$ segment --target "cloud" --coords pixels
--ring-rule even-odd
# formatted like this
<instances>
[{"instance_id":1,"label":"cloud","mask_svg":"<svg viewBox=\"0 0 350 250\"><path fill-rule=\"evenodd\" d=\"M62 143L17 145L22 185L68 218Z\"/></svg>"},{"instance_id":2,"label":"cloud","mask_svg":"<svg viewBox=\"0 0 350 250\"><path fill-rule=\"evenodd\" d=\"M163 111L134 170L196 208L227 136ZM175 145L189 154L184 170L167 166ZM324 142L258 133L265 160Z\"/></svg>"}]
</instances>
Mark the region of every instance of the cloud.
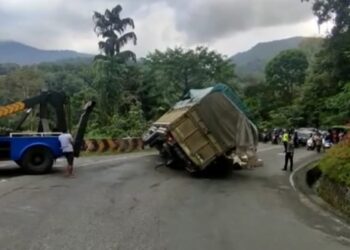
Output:
<instances>
[{"instance_id":1,"label":"cloud","mask_svg":"<svg viewBox=\"0 0 350 250\"><path fill-rule=\"evenodd\" d=\"M186 10L180 11L177 20L177 28L181 31L186 32L189 42L207 42L214 41L228 35L257 28L265 27L278 26L288 24L293 24L307 20L311 18L312 14L308 5L304 4L297 0L214 0L196 0L191 2Z\"/></svg>"},{"instance_id":2,"label":"cloud","mask_svg":"<svg viewBox=\"0 0 350 250\"><path fill-rule=\"evenodd\" d=\"M128 46L127 48L135 51L138 56L143 56L149 52L147 51L152 51L156 49L163 50L169 47L184 45L186 38L182 33L178 32L175 26L175 18L176 14L174 10L165 4L160 2L158 3L154 3L149 5L145 8L137 13L138 16L142 16L142 19L135 19L135 32L138 37L138 43L136 47Z\"/></svg>"},{"instance_id":3,"label":"cloud","mask_svg":"<svg viewBox=\"0 0 350 250\"><path fill-rule=\"evenodd\" d=\"M131 47L141 56L156 48L162 49L169 46L182 45L192 46L198 44L215 45L243 33L254 33L254 30L270 27L276 27L276 32L279 26L296 24L312 18L312 12L309 5L303 4L298 0L118 0L73 0L69 1L63 0L0 0L0 39L12 39L45 49L72 49L93 53L97 53L97 38L93 31L92 15L94 11L104 12L106 8L112 8L118 3L123 6L122 16L134 18L136 26L135 32L139 36L137 48ZM261 37L256 37L254 43L259 41Z\"/></svg>"},{"instance_id":4,"label":"cloud","mask_svg":"<svg viewBox=\"0 0 350 250\"><path fill-rule=\"evenodd\" d=\"M253 30L249 30L237 33L229 36L224 39L220 39L210 45L210 47L214 48L218 48L220 52L230 56L236 53L245 51L256 45L258 43L289 38L295 36L300 36L321 37L326 35L327 30L323 29L319 32L316 17L305 22L300 23L296 24L291 24L279 26L275 26L258 28Z\"/></svg>"}]
</instances>

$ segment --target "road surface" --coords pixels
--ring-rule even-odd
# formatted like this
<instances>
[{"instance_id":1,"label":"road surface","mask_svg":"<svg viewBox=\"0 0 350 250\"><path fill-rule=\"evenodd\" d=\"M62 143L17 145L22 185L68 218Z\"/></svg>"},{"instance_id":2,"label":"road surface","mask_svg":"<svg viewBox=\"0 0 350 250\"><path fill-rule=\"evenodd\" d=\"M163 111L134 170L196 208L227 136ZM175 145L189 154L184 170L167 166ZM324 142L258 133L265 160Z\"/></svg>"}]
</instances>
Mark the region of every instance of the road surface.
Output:
<instances>
[{"instance_id":1,"label":"road surface","mask_svg":"<svg viewBox=\"0 0 350 250\"><path fill-rule=\"evenodd\" d=\"M316 213L303 203L289 182L289 173L281 171L283 159L280 147L265 145L260 148L260 156L264 161L264 167L254 170L238 171L224 178L206 178L194 179L184 172L172 170L163 166L157 167L158 158L154 155L145 156L141 154L115 157L95 157L78 159L77 178L69 179L63 177L62 161L58 162L53 174L42 176L23 176L9 163L1 163L0 172L0 249L18 250L81 249L87 250L122 249L169 249L194 250L198 249L271 250L305 249L310 250L348 250L350 245L348 238L350 230L347 226L338 222L331 216L320 213ZM296 160L300 162L315 153L299 149L296 153Z\"/></svg>"}]
</instances>

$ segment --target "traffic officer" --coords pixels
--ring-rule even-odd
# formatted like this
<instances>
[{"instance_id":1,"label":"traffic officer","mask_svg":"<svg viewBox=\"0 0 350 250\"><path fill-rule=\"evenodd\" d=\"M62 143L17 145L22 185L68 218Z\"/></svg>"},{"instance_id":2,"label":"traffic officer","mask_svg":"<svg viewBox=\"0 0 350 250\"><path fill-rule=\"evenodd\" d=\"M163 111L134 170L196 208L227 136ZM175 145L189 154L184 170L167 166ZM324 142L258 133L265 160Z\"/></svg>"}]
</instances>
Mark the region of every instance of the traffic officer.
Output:
<instances>
[{"instance_id":1,"label":"traffic officer","mask_svg":"<svg viewBox=\"0 0 350 250\"><path fill-rule=\"evenodd\" d=\"M286 149L285 154L285 164L283 169L281 170L286 171L287 171L288 161L290 162L290 172L294 171L293 170L293 166L294 150L294 146L293 139L291 138L289 138Z\"/></svg>"},{"instance_id":2,"label":"traffic officer","mask_svg":"<svg viewBox=\"0 0 350 250\"><path fill-rule=\"evenodd\" d=\"M288 140L289 142L289 137L290 137L288 132L285 128L283 135L282 136L282 140L284 147L284 152L286 152L287 148Z\"/></svg>"}]
</instances>

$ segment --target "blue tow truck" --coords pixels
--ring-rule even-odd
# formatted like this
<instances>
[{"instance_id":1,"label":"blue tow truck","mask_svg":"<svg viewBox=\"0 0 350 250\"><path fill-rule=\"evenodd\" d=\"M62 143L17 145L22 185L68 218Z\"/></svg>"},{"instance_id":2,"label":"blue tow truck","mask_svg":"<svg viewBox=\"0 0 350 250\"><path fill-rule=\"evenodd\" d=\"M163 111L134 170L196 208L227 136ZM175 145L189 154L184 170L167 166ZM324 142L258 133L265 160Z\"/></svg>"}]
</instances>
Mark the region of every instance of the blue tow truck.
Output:
<instances>
[{"instance_id":1,"label":"blue tow truck","mask_svg":"<svg viewBox=\"0 0 350 250\"><path fill-rule=\"evenodd\" d=\"M64 93L51 91L45 91L39 95L25 100L0 107L0 118L9 116L18 112L25 111L19 122L14 130L10 132L8 129L0 134L0 160L4 161L9 160L15 161L25 172L33 174L42 174L50 171L56 159L62 156L62 152L58 138L61 133L67 131L67 122L65 111L68 103L68 99ZM90 114L95 106L95 102L89 101L85 106L79 122L77 131L74 138L74 153L75 157L79 157L81 147L83 143L83 139ZM27 132L18 132L29 115L33 111L36 106L39 106L38 114L39 120L38 128L37 132L25 133ZM50 131L49 120L49 115L51 110L55 110L56 116L55 132Z\"/></svg>"}]
</instances>

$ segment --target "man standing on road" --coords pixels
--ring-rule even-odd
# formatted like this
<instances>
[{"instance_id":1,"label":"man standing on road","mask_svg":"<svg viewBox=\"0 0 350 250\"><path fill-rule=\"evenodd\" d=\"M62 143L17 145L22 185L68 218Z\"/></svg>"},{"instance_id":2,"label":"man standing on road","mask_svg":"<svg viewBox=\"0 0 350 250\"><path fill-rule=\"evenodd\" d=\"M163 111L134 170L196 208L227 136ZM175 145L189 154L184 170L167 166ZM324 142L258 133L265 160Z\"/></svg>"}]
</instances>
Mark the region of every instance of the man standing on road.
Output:
<instances>
[{"instance_id":1,"label":"man standing on road","mask_svg":"<svg viewBox=\"0 0 350 250\"><path fill-rule=\"evenodd\" d=\"M294 150L294 144L292 138L289 138L288 142L287 143L285 154L285 164L283 169L281 170L286 171L287 171L288 161L290 161L290 172L294 171L293 170L293 166Z\"/></svg>"},{"instance_id":2,"label":"man standing on road","mask_svg":"<svg viewBox=\"0 0 350 250\"><path fill-rule=\"evenodd\" d=\"M58 136L58 138L60 142L62 151L67 160L67 165L66 172L65 176L69 177L73 177L74 176L73 171L74 154L73 145L73 139L71 134L66 132L62 134Z\"/></svg>"}]
</instances>

